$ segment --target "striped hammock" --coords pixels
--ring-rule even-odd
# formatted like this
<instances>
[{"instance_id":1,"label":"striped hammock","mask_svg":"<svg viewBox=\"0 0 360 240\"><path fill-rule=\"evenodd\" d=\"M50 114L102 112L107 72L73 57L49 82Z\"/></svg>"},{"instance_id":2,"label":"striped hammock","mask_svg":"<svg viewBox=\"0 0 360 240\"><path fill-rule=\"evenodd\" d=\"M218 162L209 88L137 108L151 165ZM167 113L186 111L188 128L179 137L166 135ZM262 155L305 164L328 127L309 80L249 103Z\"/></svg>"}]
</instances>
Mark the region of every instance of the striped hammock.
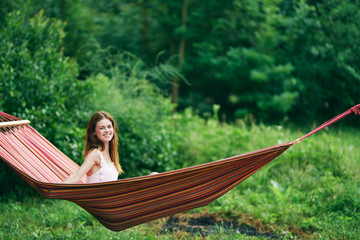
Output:
<instances>
[{"instance_id":1,"label":"striped hammock","mask_svg":"<svg viewBox=\"0 0 360 240\"><path fill-rule=\"evenodd\" d=\"M220 160L199 165L153 175L130 178L111 182L93 184L61 184L64 179L80 167L60 151L33 128L29 125L29 121L20 119L0 111L0 158L21 177L44 197L52 199L64 199L75 203L85 209L107 228L114 231L119 231L143 223L187 210L207 205L233 188L285 151L295 143L348 115L352 113L360 114L360 104L359 104L325 123L313 131L294 141ZM80 182L85 183L85 177Z\"/></svg>"}]
</instances>

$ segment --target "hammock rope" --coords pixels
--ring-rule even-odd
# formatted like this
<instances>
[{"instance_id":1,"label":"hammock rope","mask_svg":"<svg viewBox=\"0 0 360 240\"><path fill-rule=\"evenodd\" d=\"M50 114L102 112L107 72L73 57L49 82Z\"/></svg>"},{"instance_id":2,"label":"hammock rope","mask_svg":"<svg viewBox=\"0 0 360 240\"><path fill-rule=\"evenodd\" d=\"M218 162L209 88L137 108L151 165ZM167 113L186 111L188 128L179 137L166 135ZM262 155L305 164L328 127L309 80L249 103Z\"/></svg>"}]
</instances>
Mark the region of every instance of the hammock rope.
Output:
<instances>
[{"instance_id":1,"label":"hammock rope","mask_svg":"<svg viewBox=\"0 0 360 240\"><path fill-rule=\"evenodd\" d=\"M311 135L334 123L347 116L352 113L353 113L356 115L360 115L360 104L358 104L344 112L344 113L338 115L324 123L312 131L300 138L294 141L297 142L297 143Z\"/></svg>"},{"instance_id":2,"label":"hammock rope","mask_svg":"<svg viewBox=\"0 0 360 240\"><path fill-rule=\"evenodd\" d=\"M26 122L18 118L0 111L0 158L13 170L41 195L46 198L68 200L75 203L90 213L101 223L110 230L119 231L143 223L184 211L207 205L226 193L284 152L294 144L337 121L351 113L360 114L360 104L359 104L325 123L309 133L294 141L254 151L224 159L199 165L152 175L131 178L110 182L91 184L85 184L86 178L82 178L80 184L62 184L64 179L80 167L59 150Z\"/></svg>"}]
</instances>

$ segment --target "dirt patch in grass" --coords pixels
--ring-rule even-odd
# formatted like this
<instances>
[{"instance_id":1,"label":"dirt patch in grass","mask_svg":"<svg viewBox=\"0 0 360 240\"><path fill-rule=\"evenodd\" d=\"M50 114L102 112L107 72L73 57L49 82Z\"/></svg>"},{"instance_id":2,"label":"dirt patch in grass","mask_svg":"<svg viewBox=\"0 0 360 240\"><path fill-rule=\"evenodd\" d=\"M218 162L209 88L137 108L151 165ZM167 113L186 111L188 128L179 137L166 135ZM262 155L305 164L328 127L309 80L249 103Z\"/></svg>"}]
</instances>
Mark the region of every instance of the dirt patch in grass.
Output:
<instances>
[{"instance_id":1,"label":"dirt patch in grass","mask_svg":"<svg viewBox=\"0 0 360 240\"><path fill-rule=\"evenodd\" d=\"M170 232L172 233L179 234L183 233L186 235L191 235L196 236L205 237L211 234L217 234L221 232L227 234L242 234L250 236L255 236L270 239L282 239L283 236L273 232L265 225L260 221L245 217L239 222L239 219L231 218L221 217L217 214L201 213L185 213L183 214L178 214L165 218L160 227L162 235Z\"/></svg>"}]
</instances>

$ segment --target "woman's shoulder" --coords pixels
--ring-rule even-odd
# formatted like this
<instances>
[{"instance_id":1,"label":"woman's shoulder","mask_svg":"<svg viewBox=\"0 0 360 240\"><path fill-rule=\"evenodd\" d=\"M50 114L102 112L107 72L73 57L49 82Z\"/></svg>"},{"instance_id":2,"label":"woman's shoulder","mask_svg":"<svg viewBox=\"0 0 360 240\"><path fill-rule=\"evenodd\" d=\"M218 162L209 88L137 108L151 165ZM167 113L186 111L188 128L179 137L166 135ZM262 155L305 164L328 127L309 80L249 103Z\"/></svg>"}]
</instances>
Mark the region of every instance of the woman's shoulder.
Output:
<instances>
[{"instance_id":1,"label":"woman's shoulder","mask_svg":"<svg viewBox=\"0 0 360 240\"><path fill-rule=\"evenodd\" d=\"M94 148L90 150L89 151L85 158L87 160L91 160L95 161L100 160L100 150L96 148Z\"/></svg>"},{"instance_id":2,"label":"woman's shoulder","mask_svg":"<svg viewBox=\"0 0 360 240\"><path fill-rule=\"evenodd\" d=\"M100 150L97 148L93 148L88 151L88 155L91 154L99 154Z\"/></svg>"}]
</instances>

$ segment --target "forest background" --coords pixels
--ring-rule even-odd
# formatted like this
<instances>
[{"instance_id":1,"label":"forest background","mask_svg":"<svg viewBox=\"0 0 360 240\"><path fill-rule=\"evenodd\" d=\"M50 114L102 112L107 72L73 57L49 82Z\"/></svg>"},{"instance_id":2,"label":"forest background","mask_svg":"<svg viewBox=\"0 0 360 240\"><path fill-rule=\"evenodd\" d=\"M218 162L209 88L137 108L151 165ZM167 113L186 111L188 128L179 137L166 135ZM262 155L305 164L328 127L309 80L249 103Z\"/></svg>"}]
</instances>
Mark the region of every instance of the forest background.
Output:
<instances>
[{"instance_id":1,"label":"forest background","mask_svg":"<svg viewBox=\"0 0 360 240\"><path fill-rule=\"evenodd\" d=\"M147 174L152 171L164 171L233 155L248 149L251 131L273 125L308 130L315 122L320 123L358 103L360 90L360 22L359 1L341 0L233 0L221 1L183 0L179 1L137 0L132 1L122 0L97 1L91 0L28 0L2 0L0 4L0 110L31 121L35 128L76 162L82 163L83 142L87 121L95 111L106 110L114 116L119 126L120 134L120 158L126 173L125 177ZM5 200L13 190L19 195L27 188L3 163L0 170L0 179L4 184L0 192ZM357 125L358 119L344 120L343 125ZM207 141L212 147L202 146Z\"/></svg>"}]
</instances>

